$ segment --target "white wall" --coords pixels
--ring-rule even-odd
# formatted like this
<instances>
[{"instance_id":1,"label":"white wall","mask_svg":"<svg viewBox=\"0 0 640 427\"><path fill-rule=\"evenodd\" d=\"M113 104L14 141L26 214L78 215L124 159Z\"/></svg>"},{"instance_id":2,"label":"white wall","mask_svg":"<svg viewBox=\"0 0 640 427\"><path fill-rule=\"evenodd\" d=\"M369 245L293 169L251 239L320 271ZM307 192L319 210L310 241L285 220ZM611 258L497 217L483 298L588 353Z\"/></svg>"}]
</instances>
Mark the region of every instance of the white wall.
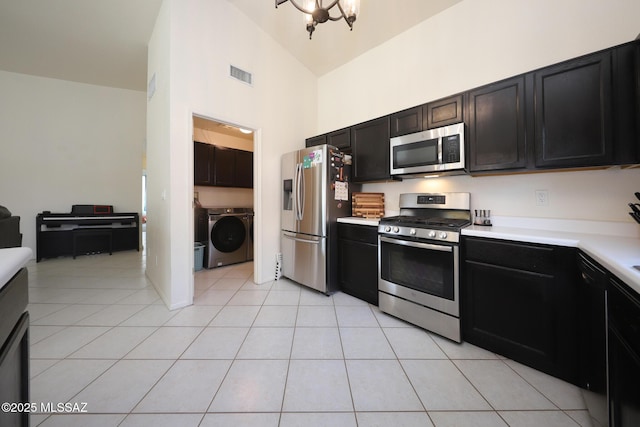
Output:
<instances>
[{"instance_id":1,"label":"white wall","mask_svg":"<svg viewBox=\"0 0 640 427\"><path fill-rule=\"evenodd\" d=\"M155 92L147 104L147 154L146 158L147 178L147 223L146 248L147 254L146 273L167 305L172 301L171 228L171 197L170 188L171 182L170 123L170 55L171 51L170 28L170 1L164 1L160 9L148 48L148 62L147 73L149 82L155 75L156 87ZM183 280L187 282L189 275L185 274Z\"/></svg>"},{"instance_id":2,"label":"white wall","mask_svg":"<svg viewBox=\"0 0 640 427\"><path fill-rule=\"evenodd\" d=\"M636 0L537 0L465 0L319 79L318 133L326 132L394 112L570 58L633 40L640 31L637 18L640 14L640 3ZM465 177L441 178L433 181L413 180L397 183L365 185L363 191L384 191L388 208L397 209L398 193L418 191L471 191L474 208L492 210L493 215L575 218L630 222L627 203L633 199L633 192L640 190L640 170L608 170L535 174L477 178ZM549 207L539 207L534 204L534 189L549 189Z\"/></svg>"},{"instance_id":3,"label":"white wall","mask_svg":"<svg viewBox=\"0 0 640 427\"><path fill-rule=\"evenodd\" d=\"M0 205L6 206L13 214L21 217L21 230L23 234L23 245L36 251L35 216L44 210L69 213L73 204L112 204L117 212L141 212L142 151L145 138L145 96L143 92L98 86L0 71L0 145L2 152L0 156Z\"/></svg>"},{"instance_id":4,"label":"white wall","mask_svg":"<svg viewBox=\"0 0 640 427\"><path fill-rule=\"evenodd\" d=\"M148 249L158 255L158 266L151 257L147 265L148 274L171 308L191 303L193 256L192 240L193 230L192 200L193 192L192 114L255 130L254 175L260 177L256 182L254 208L261 223L256 227L255 280L260 283L272 279L275 271L275 255L279 250L280 158L282 153L302 147L305 139L316 127L316 78L244 15L226 1L192 0L165 0L150 45L149 73L170 71L168 93L148 104L149 129L167 124L166 134L156 134L148 140L149 152L166 150L169 154L169 161L160 156L148 156L149 182L149 226ZM253 73L254 83L251 87L227 76L231 64ZM167 202L161 201L158 193L167 189ZM161 46L168 36L170 49L166 50ZM157 216L161 216L158 226L151 226ZM170 265L169 270L160 270L160 264Z\"/></svg>"}]
</instances>

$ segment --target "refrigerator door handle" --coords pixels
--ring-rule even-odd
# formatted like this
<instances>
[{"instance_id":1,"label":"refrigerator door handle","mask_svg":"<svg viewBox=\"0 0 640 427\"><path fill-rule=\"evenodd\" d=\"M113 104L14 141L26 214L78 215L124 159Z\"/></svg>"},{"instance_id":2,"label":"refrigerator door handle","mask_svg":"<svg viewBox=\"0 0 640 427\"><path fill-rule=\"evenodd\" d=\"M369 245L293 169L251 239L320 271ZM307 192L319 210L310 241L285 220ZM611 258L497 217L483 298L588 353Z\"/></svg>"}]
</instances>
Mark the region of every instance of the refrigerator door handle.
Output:
<instances>
[{"instance_id":1,"label":"refrigerator door handle","mask_svg":"<svg viewBox=\"0 0 640 427\"><path fill-rule=\"evenodd\" d=\"M313 244L319 245L321 242L320 240L311 240L303 239L291 236L291 235L284 233L283 236L284 237L288 239L304 243Z\"/></svg>"},{"instance_id":2,"label":"refrigerator door handle","mask_svg":"<svg viewBox=\"0 0 640 427\"><path fill-rule=\"evenodd\" d=\"M297 163L295 167L294 182L294 186L293 190L294 194L295 218L297 222L299 219L299 166L301 166Z\"/></svg>"},{"instance_id":3,"label":"refrigerator door handle","mask_svg":"<svg viewBox=\"0 0 640 427\"><path fill-rule=\"evenodd\" d=\"M299 163L296 167L296 204L297 214L296 216L298 220L302 220L303 218L305 198L304 191L304 181L303 164Z\"/></svg>"},{"instance_id":4,"label":"refrigerator door handle","mask_svg":"<svg viewBox=\"0 0 640 427\"><path fill-rule=\"evenodd\" d=\"M298 219L298 168L299 164L296 163L295 168L295 170L293 178L293 186L292 190L293 194L293 199L294 215L296 222Z\"/></svg>"}]
</instances>

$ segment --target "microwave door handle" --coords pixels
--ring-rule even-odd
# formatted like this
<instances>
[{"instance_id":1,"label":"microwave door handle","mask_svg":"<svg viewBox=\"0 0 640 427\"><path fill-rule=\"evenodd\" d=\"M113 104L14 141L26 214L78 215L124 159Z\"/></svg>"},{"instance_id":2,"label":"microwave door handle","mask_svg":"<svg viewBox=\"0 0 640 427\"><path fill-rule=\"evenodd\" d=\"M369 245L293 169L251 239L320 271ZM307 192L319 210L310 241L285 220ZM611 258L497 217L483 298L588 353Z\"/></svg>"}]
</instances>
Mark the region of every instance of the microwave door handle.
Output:
<instances>
[{"instance_id":1,"label":"microwave door handle","mask_svg":"<svg viewBox=\"0 0 640 427\"><path fill-rule=\"evenodd\" d=\"M394 239L389 238L380 236L380 241L387 243L394 244L411 247L438 251L445 252L453 252L453 248L451 246L437 245L425 243Z\"/></svg>"}]
</instances>

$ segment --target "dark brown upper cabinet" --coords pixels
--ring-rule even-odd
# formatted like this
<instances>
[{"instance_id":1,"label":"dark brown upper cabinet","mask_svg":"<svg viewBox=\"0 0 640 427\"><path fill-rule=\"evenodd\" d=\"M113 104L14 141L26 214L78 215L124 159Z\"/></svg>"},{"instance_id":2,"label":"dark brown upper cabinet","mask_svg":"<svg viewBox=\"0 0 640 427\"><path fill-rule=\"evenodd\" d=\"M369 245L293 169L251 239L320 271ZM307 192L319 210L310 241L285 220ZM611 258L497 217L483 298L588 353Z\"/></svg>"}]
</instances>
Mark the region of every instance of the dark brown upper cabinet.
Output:
<instances>
[{"instance_id":1,"label":"dark brown upper cabinet","mask_svg":"<svg viewBox=\"0 0 640 427\"><path fill-rule=\"evenodd\" d=\"M575 167L609 165L614 163L613 146L611 51L607 51L554 65L531 73L534 86L535 136L535 168Z\"/></svg>"},{"instance_id":2,"label":"dark brown upper cabinet","mask_svg":"<svg viewBox=\"0 0 640 427\"><path fill-rule=\"evenodd\" d=\"M213 145L194 141L194 185L214 185L213 163L214 149Z\"/></svg>"},{"instance_id":3,"label":"dark brown upper cabinet","mask_svg":"<svg viewBox=\"0 0 640 427\"><path fill-rule=\"evenodd\" d=\"M194 185L199 185L253 188L253 153L248 151L241 150L213 145L194 141Z\"/></svg>"},{"instance_id":4,"label":"dark brown upper cabinet","mask_svg":"<svg viewBox=\"0 0 640 427\"><path fill-rule=\"evenodd\" d=\"M423 108L423 120L422 120L424 129L431 129L452 124L458 123L463 121L463 94L459 94L453 96L434 101L427 104Z\"/></svg>"},{"instance_id":5,"label":"dark brown upper cabinet","mask_svg":"<svg viewBox=\"0 0 640 427\"><path fill-rule=\"evenodd\" d=\"M331 132L327 134L326 143L330 145L334 146L342 150L350 151L351 145L351 128L347 127L336 131Z\"/></svg>"},{"instance_id":6,"label":"dark brown upper cabinet","mask_svg":"<svg viewBox=\"0 0 640 427\"><path fill-rule=\"evenodd\" d=\"M378 181L390 179L389 141L390 137L389 124L389 116L386 116L356 125L351 128L351 135L352 157L353 164L352 169L352 181L357 182Z\"/></svg>"},{"instance_id":7,"label":"dark brown upper cabinet","mask_svg":"<svg viewBox=\"0 0 640 427\"><path fill-rule=\"evenodd\" d=\"M470 172L516 169L524 168L527 164L526 147L525 102L525 80L523 75L479 88L469 92L468 97L468 130L469 168Z\"/></svg>"},{"instance_id":8,"label":"dark brown upper cabinet","mask_svg":"<svg viewBox=\"0 0 640 427\"><path fill-rule=\"evenodd\" d=\"M615 163L623 165L628 164L634 164L640 162L640 40L633 43L629 43L616 47L612 53L613 98L614 124L614 151Z\"/></svg>"},{"instance_id":9,"label":"dark brown upper cabinet","mask_svg":"<svg viewBox=\"0 0 640 427\"><path fill-rule=\"evenodd\" d=\"M389 179L388 140L384 142L385 128L381 120L387 120L386 134L388 138L408 134L464 121L467 126L466 146L469 172L479 174L502 173L542 170L640 164L640 39L628 43L546 67L445 98L393 113L386 117L350 127L350 144L354 160L353 176L356 183ZM307 146L329 143L345 149L347 129L306 139Z\"/></svg>"},{"instance_id":10,"label":"dark brown upper cabinet","mask_svg":"<svg viewBox=\"0 0 640 427\"><path fill-rule=\"evenodd\" d=\"M469 170L473 173L526 170L540 170L633 164L640 161L640 90L640 42L636 41L553 65L470 91L468 95L467 114L469 153Z\"/></svg>"},{"instance_id":11,"label":"dark brown upper cabinet","mask_svg":"<svg viewBox=\"0 0 640 427\"><path fill-rule=\"evenodd\" d=\"M215 150L214 163L214 185L219 186L234 186L235 182L235 162L236 158L234 150L230 148L214 146Z\"/></svg>"},{"instance_id":12,"label":"dark brown upper cabinet","mask_svg":"<svg viewBox=\"0 0 640 427\"><path fill-rule=\"evenodd\" d=\"M390 115L390 137L394 137L419 132L423 130L423 106L419 106L410 108Z\"/></svg>"},{"instance_id":13,"label":"dark brown upper cabinet","mask_svg":"<svg viewBox=\"0 0 640 427\"><path fill-rule=\"evenodd\" d=\"M461 122L463 121L463 95L459 94L453 96L434 101L423 105L407 109L390 115L390 136L393 137L422 131Z\"/></svg>"},{"instance_id":14,"label":"dark brown upper cabinet","mask_svg":"<svg viewBox=\"0 0 640 427\"><path fill-rule=\"evenodd\" d=\"M305 147L309 147L313 146L322 145L327 143L327 135L325 134L321 134L323 135L320 135L308 138L305 141Z\"/></svg>"},{"instance_id":15,"label":"dark brown upper cabinet","mask_svg":"<svg viewBox=\"0 0 640 427\"><path fill-rule=\"evenodd\" d=\"M308 138L305 141L305 147L308 147L327 144L337 147L341 150L349 152L351 147L351 127L347 127L342 129Z\"/></svg>"},{"instance_id":16,"label":"dark brown upper cabinet","mask_svg":"<svg viewBox=\"0 0 640 427\"><path fill-rule=\"evenodd\" d=\"M236 156L235 160L236 164L234 178L234 187L253 188L253 152L240 150L236 150Z\"/></svg>"}]
</instances>

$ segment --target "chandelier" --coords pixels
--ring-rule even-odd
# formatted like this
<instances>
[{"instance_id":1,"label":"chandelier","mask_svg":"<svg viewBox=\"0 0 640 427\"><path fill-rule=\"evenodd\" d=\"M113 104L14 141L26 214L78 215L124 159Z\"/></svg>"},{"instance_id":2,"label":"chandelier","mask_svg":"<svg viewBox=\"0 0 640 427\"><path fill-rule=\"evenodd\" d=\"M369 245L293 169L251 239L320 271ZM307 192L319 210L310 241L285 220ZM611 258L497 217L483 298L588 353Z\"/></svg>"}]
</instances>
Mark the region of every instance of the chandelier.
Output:
<instances>
[{"instance_id":1,"label":"chandelier","mask_svg":"<svg viewBox=\"0 0 640 427\"><path fill-rule=\"evenodd\" d=\"M352 31L353 25L359 12L359 6L360 0L331 0L329 4L325 7L323 5L323 0L302 0L306 3L304 7L297 4L295 0L275 0L276 9L281 4L289 1L297 9L305 14L307 32L309 32L309 38L311 39L316 26L329 20L334 21L344 20ZM338 16L331 16L330 11L336 5L340 15Z\"/></svg>"}]
</instances>

